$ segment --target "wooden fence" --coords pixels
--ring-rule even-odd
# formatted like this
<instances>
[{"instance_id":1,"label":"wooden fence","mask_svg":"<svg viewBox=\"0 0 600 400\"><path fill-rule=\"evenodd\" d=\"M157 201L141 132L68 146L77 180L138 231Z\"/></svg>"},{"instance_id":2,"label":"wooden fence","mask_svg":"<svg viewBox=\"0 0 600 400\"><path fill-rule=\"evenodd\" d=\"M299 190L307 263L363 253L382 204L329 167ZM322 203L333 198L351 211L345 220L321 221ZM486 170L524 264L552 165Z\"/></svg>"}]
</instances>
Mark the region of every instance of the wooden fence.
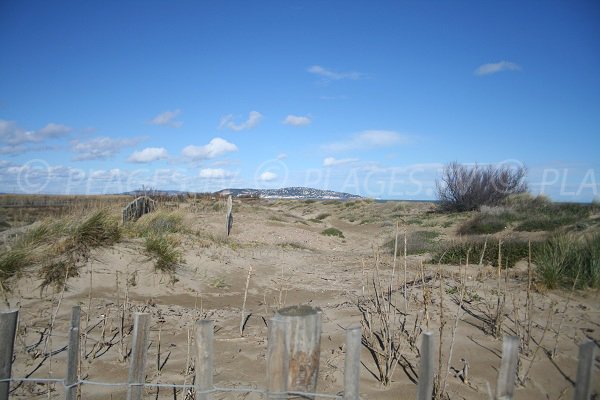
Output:
<instances>
[{"instance_id":1,"label":"wooden fence","mask_svg":"<svg viewBox=\"0 0 600 400\"><path fill-rule=\"evenodd\" d=\"M338 398L348 400L359 400L361 326L353 326L346 329L346 351L344 367L344 396L315 393L319 363L321 324L320 310L307 306L294 306L279 310L269 323L268 332L267 367L267 390L247 389L243 392L262 392L269 400L287 399L291 396L312 399L316 397ZM64 384L66 400L76 400L79 386L88 384L110 386L127 386L127 400L141 400L145 387L157 386L194 389L197 400L210 400L213 393L240 390L215 387L213 383L213 320L197 320L196 325L196 341L195 382L191 385L150 384L144 382L150 322L150 314L134 313L134 327L127 383L117 384L81 380L78 376L80 330L80 306L73 306L70 326L66 374L64 379L11 378L14 342L17 329L18 311L0 312L0 400L8 400L11 382L30 381ZM495 399L512 399L517 375L519 341L517 337L508 336L504 339L501 363L498 376ZM434 381L434 346L433 333L428 332L422 334L421 356L416 400L432 400ZM596 345L591 341L580 345L574 400L590 400L592 393L593 367L595 357Z\"/></svg>"},{"instance_id":2,"label":"wooden fence","mask_svg":"<svg viewBox=\"0 0 600 400\"><path fill-rule=\"evenodd\" d=\"M122 211L122 215L123 223L133 220L137 219L143 215L150 212L154 211L156 208L156 202L147 196L140 196L124 207Z\"/></svg>"}]
</instances>

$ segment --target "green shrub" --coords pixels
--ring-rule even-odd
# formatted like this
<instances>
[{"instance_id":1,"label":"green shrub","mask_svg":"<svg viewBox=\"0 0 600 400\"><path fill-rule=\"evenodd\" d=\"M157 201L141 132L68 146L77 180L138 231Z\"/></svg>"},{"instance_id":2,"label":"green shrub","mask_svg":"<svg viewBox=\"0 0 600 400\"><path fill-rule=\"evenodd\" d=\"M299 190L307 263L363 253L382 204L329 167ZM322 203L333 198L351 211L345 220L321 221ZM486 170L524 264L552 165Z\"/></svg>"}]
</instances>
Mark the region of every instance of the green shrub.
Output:
<instances>
[{"instance_id":1,"label":"green shrub","mask_svg":"<svg viewBox=\"0 0 600 400\"><path fill-rule=\"evenodd\" d=\"M494 215L480 213L459 226L457 233L461 235L490 234L500 232L506 228L510 219L508 214Z\"/></svg>"},{"instance_id":2,"label":"green shrub","mask_svg":"<svg viewBox=\"0 0 600 400\"><path fill-rule=\"evenodd\" d=\"M469 264L478 264L482 258L483 263L488 265L497 266L498 262L499 244L497 240L489 239L486 246L485 240L479 239L473 240L464 240L450 243L440 248L433 256L432 262L439 262L443 264L465 264L468 252L469 256ZM502 267L513 267L518 260L526 259L529 254L529 247L527 241L517 240L502 241L501 254L501 259ZM538 247L540 242L532 242L532 251Z\"/></svg>"},{"instance_id":3,"label":"green shrub","mask_svg":"<svg viewBox=\"0 0 600 400\"><path fill-rule=\"evenodd\" d=\"M140 218L135 224L135 228L139 236L160 235L164 234L182 232L186 228L183 220L183 216L180 212L166 211L160 211L148 214L147 214Z\"/></svg>"},{"instance_id":4,"label":"green shrub","mask_svg":"<svg viewBox=\"0 0 600 400\"><path fill-rule=\"evenodd\" d=\"M548 239L535 253L536 274L541 283L550 289L562 287L571 287L575 284L578 289L587 287L596 288L600 287L600 234L596 234L586 237L578 237L572 234L565 234L555 235Z\"/></svg>"},{"instance_id":5,"label":"green shrub","mask_svg":"<svg viewBox=\"0 0 600 400\"><path fill-rule=\"evenodd\" d=\"M437 247L437 243L436 239L441 235L440 232L434 231L421 230L407 234L407 255L422 254L433 251ZM398 235L397 252L398 256L404 256L404 235ZM388 249L391 254L394 254L395 241L395 237L384 244L384 248Z\"/></svg>"},{"instance_id":6,"label":"green shrub","mask_svg":"<svg viewBox=\"0 0 600 400\"><path fill-rule=\"evenodd\" d=\"M569 219L560 218L548 216L536 216L532 218L527 219L515 227L515 231L525 231L529 232L544 231L553 231L563 226L568 225L575 222L575 220Z\"/></svg>"},{"instance_id":7,"label":"green shrub","mask_svg":"<svg viewBox=\"0 0 600 400\"><path fill-rule=\"evenodd\" d=\"M550 238L537 249L534 256L537 277L547 288L552 289L565 286L573 283L574 279L580 275L580 265L579 246L575 238L570 235L557 235Z\"/></svg>"},{"instance_id":8,"label":"green shrub","mask_svg":"<svg viewBox=\"0 0 600 400\"><path fill-rule=\"evenodd\" d=\"M42 265L39 274L44 280L41 287L45 287L52 283L59 286L64 285L68 267L68 277L76 276L78 267L83 262L89 257L89 248L110 245L118 241L122 235L117 219L106 210L100 210L82 218L67 218L51 221L45 221L26 231L14 244L12 248L0 255L0 278L4 281L26 267Z\"/></svg>"},{"instance_id":9,"label":"green shrub","mask_svg":"<svg viewBox=\"0 0 600 400\"><path fill-rule=\"evenodd\" d=\"M20 271L22 269L28 266L30 259L30 253L24 248L15 246L11 249L5 252L0 255L0 281L4 281Z\"/></svg>"},{"instance_id":10,"label":"green shrub","mask_svg":"<svg viewBox=\"0 0 600 400\"><path fill-rule=\"evenodd\" d=\"M155 269L164 272L169 272L171 273L175 271L178 264L181 260L182 254L178 247L178 242L171 235L151 235L146 237L145 242L145 248L149 255L154 258L155 264Z\"/></svg>"},{"instance_id":11,"label":"green shrub","mask_svg":"<svg viewBox=\"0 0 600 400\"><path fill-rule=\"evenodd\" d=\"M593 288L600 288L600 233L597 233L586 239L582 253L582 265L583 267L582 282Z\"/></svg>"},{"instance_id":12,"label":"green shrub","mask_svg":"<svg viewBox=\"0 0 600 400\"><path fill-rule=\"evenodd\" d=\"M521 218L523 221L514 229L518 231L552 231L565 226L581 223L587 219L592 211L592 207L586 204L568 203L545 203L537 208L526 209L520 208L522 214Z\"/></svg>"},{"instance_id":13,"label":"green shrub","mask_svg":"<svg viewBox=\"0 0 600 400\"><path fill-rule=\"evenodd\" d=\"M328 228L322 231L321 234L327 236L334 236L342 238L344 238L343 232L341 230L331 227L333 228Z\"/></svg>"},{"instance_id":14,"label":"green shrub","mask_svg":"<svg viewBox=\"0 0 600 400\"><path fill-rule=\"evenodd\" d=\"M94 213L83 221L81 224L75 226L72 232L72 237L75 244L86 247L95 247L112 244L118 241L122 235L117 220L109 214L107 210L101 210Z\"/></svg>"}]
</instances>

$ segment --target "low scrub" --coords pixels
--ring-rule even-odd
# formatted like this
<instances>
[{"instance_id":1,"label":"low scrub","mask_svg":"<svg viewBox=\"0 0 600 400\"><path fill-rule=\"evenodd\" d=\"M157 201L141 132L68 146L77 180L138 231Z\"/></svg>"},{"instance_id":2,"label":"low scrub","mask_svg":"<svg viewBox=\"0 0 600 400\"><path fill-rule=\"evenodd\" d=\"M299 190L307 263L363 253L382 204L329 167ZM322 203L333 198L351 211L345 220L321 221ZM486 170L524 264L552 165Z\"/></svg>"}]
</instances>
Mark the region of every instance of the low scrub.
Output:
<instances>
[{"instance_id":1,"label":"low scrub","mask_svg":"<svg viewBox=\"0 0 600 400\"><path fill-rule=\"evenodd\" d=\"M323 220L331 215L330 213L319 213L314 219L319 221Z\"/></svg>"},{"instance_id":2,"label":"low scrub","mask_svg":"<svg viewBox=\"0 0 600 400\"><path fill-rule=\"evenodd\" d=\"M160 211L149 214L146 214L135 223L135 230L138 235L142 237L153 235L160 235L172 233L182 232L186 230L186 226L184 223L184 219L182 214L176 211Z\"/></svg>"},{"instance_id":3,"label":"low scrub","mask_svg":"<svg viewBox=\"0 0 600 400\"><path fill-rule=\"evenodd\" d=\"M525 180L526 171L525 167L512 168L504 166L483 166L479 165L469 166L453 162L444 167L441 178L436 181L436 190L440 208L444 211L469 211L478 210L482 206L486 205L490 206L499 204L505 199L511 195L526 192L527 188Z\"/></svg>"},{"instance_id":4,"label":"low scrub","mask_svg":"<svg viewBox=\"0 0 600 400\"><path fill-rule=\"evenodd\" d=\"M578 288L590 287L595 288L600 287L600 234L596 234L590 237L577 237L571 234L560 234L550 238L536 250L534 259L536 266L536 276L543 285L550 289L574 286Z\"/></svg>"},{"instance_id":5,"label":"low scrub","mask_svg":"<svg viewBox=\"0 0 600 400\"><path fill-rule=\"evenodd\" d=\"M333 228L328 228L322 231L321 234L327 236L334 236L342 238L344 238L343 232L341 230L331 227Z\"/></svg>"},{"instance_id":6,"label":"low scrub","mask_svg":"<svg viewBox=\"0 0 600 400\"><path fill-rule=\"evenodd\" d=\"M407 234L407 255L423 254L434 251L439 245L437 240L441 234L437 231L419 230ZM404 235L398 234L397 252L397 256L404 256ZM393 254L395 245L395 237L385 243L384 248L389 249L390 253Z\"/></svg>"},{"instance_id":7,"label":"low scrub","mask_svg":"<svg viewBox=\"0 0 600 400\"><path fill-rule=\"evenodd\" d=\"M42 288L51 285L62 286L68 277L77 276L79 267L88 259L90 248L111 245L121 239L121 231L116 217L112 215L106 210L99 210L81 218L72 217L45 221L30 229L14 243L10 249L0 255L0 277L5 287L7 279L29 267L39 267L38 274L43 279Z\"/></svg>"},{"instance_id":8,"label":"low scrub","mask_svg":"<svg viewBox=\"0 0 600 400\"><path fill-rule=\"evenodd\" d=\"M145 247L146 251L154 260L155 269L162 272L171 273L175 272L177 265L182 261L182 252L178 249L179 243L172 235L159 235L150 235L145 238Z\"/></svg>"},{"instance_id":9,"label":"low scrub","mask_svg":"<svg viewBox=\"0 0 600 400\"><path fill-rule=\"evenodd\" d=\"M478 213L477 215L463 223L458 227L457 233L461 235L470 235L491 234L503 231L508 225L513 216L508 213L498 215L483 213Z\"/></svg>"},{"instance_id":10,"label":"low scrub","mask_svg":"<svg viewBox=\"0 0 600 400\"><path fill-rule=\"evenodd\" d=\"M445 264L465 264L468 255L470 264L477 264L481 261L482 263L487 265L498 266L499 254L499 242L493 238L486 241L482 239L464 240L451 243L439 249L437 253L433 256L433 262ZM529 254L529 246L527 241L514 240L502 241L500 255L501 267L513 267L518 260L526 259ZM532 249L538 248L539 242L532 242Z\"/></svg>"},{"instance_id":11,"label":"low scrub","mask_svg":"<svg viewBox=\"0 0 600 400\"><path fill-rule=\"evenodd\" d=\"M515 228L516 231L526 231L530 232L539 231L554 231L562 227L581 223L589 218L594 208L592 205L576 203L554 203L544 196L540 196L534 197L528 194L522 194L507 198L503 204L514 212L519 223Z\"/></svg>"}]
</instances>

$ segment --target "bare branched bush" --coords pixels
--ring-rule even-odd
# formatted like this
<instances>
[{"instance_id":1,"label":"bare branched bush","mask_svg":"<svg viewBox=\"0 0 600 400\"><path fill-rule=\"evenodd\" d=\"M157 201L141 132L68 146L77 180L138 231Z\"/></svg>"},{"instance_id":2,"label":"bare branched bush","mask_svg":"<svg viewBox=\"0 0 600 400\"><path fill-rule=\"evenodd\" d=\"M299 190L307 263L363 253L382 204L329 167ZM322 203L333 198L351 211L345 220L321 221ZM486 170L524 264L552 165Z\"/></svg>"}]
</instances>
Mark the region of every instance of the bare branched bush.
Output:
<instances>
[{"instance_id":1,"label":"bare branched bush","mask_svg":"<svg viewBox=\"0 0 600 400\"><path fill-rule=\"evenodd\" d=\"M525 181L526 171L524 167L511 168L507 166L483 166L475 165L471 167L453 162L444 167L441 179L436 182L436 189L441 209L445 211L465 211L478 210L482 205L493 206L499 204L510 195L526 192L527 186Z\"/></svg>"}]
</instances>

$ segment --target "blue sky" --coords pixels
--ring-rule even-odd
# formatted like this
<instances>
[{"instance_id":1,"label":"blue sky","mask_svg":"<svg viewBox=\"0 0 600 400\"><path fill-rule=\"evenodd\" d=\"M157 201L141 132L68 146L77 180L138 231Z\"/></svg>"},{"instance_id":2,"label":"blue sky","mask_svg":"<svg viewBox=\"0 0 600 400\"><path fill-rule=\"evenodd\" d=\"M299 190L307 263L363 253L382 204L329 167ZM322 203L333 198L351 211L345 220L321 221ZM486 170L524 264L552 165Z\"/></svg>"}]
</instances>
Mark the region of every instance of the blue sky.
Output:
<instances>
[{"instance_id":1,"label":"blue sky","mask_svg":"<svg viewBox=\"0 0 600 400\"><path fill-rule=\"evenodd\" d=\"M144 185L162 189L210 191L228 187L259 187L308 186L349 192L377 198L434 199L434 180L447 162L526 165L531 192L544 193L557 200L589 201L600 194L600 4L595 1L436 2L424 1L317 1L204 2L196 1L76 2L2 1L0 9L0 192L61 193L109 193L136 189Z\"/></svg>"}]
</instances>

